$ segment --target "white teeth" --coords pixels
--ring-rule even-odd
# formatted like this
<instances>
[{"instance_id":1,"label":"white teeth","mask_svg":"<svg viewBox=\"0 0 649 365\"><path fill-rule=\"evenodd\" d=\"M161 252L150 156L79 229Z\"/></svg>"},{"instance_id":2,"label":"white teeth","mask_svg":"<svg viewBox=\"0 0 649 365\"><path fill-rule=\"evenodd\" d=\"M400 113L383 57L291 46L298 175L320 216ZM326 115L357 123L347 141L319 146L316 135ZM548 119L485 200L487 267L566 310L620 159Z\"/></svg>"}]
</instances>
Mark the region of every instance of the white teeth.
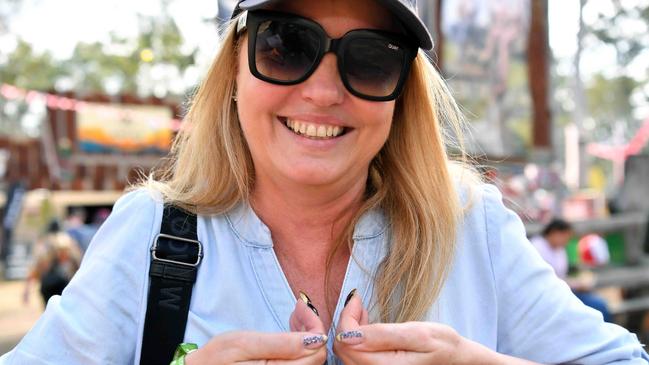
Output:
<instances>
[{"instance_id":1,"label":"white teeth","mask_svg":"<svg viewBox=\"0 0 649 365\"><path fill-rule=\"evenodd\" d=\"M300 121L288 119L286 121L286 126L290 129L294 131L295 133L305 135L309 137L323 138L332 137L336 137L344 131L343 127L327 125L318 125Z\"/></svg>"},{"instance_id":2,"label":"white teeth","mask_svg":"<svg viewBox=\"0 0 649 365\"><path fill-rule=\"evenodd\" d=\"M313 137L317 136L317 131L315 126L311 124L309 124L308 126L307 124L306 135L312 137Z\"/></svg>"}]
</instances>

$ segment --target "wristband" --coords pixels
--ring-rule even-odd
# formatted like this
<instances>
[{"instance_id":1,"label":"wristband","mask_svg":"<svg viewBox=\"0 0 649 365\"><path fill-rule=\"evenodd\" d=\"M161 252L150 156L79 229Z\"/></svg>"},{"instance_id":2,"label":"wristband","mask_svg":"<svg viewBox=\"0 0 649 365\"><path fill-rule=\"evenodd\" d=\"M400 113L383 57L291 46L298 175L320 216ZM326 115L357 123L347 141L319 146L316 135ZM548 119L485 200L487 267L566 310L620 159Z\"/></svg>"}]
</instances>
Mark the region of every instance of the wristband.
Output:
<instances>
[{"instance_id":1,"label":"wristband","mask_svg":"<svg viewBox=\"0 0 649 365\"><path fill-rule=\"evenodd\" d=\"M169 365L185 365L185 358L188 354L197 350L198 346L193 343L182 343L178 345L175 351L173 359Z\"/></svg>"}]
</instances>

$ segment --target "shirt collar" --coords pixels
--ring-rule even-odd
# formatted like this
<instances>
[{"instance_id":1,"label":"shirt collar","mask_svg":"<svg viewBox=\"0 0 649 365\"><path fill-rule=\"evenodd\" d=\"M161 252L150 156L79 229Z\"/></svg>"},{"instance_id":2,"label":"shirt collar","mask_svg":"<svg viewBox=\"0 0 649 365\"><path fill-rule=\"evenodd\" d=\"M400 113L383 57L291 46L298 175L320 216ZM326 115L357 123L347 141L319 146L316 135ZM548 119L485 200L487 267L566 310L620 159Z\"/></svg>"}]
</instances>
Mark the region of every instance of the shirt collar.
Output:
<instances>
[{"instance_id":1,"label":"shirt collar","mask_svg":"<svg viewBox=\"0 0 649 365\"><path fill-rule=\"evenodd\" d=\"M241 239L246 245L261 247L273 247L271 234L270 230L259 218L251 207L248 202L241 202L226 214L226 218L231 228L237 237ZM353 237L354 241L371 239L380 235L386 230L386 219L381 209L375 208L363 214L355 227Z\"/></svg>"}]
</instances>

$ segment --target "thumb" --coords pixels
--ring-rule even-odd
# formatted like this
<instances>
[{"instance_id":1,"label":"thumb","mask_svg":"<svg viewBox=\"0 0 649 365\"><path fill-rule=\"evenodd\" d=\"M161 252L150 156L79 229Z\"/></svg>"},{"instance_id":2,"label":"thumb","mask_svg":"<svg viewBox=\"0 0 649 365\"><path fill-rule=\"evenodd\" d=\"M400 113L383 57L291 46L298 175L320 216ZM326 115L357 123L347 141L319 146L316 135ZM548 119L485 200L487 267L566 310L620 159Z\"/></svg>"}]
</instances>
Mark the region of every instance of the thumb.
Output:
<instances>
[{"instance_id":1,"label":"thumb","mask_svg":"<svg viewBox=\"0 0 649 365\"><path fill-rule=\"evenodd\" d=\"M359 327L368 323L368 315L367 311L363 306L361 299L354 289L348 296L345 306L340 315L336 331L336 341L347 343L359 343L362 339L362 334L359 330Z\"/></svg>"},{"instance_id":2,"label":"thumb","mask_svg":"<svg viewBox=\"0 0 649 365\"><path fill-rule=\"evenodd\" d=\"M290 330L294 332L298 332L325 333L324 325L320 319L311 308L308 307L306 303L301 300L298 300L294 310L291 315L289 321Z\"/></svg>"}]
</instances>

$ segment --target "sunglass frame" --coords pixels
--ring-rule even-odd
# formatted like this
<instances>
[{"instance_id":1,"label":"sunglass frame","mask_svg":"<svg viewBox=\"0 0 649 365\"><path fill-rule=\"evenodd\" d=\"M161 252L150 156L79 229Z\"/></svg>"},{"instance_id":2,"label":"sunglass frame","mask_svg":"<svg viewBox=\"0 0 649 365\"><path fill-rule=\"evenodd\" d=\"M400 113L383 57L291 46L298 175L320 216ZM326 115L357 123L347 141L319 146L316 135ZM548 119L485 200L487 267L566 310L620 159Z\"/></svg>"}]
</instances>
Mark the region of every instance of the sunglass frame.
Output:
<instances>
[{"instance_id":1,"label":"sunglass frame","mask_svg":"<svg viewBox=\"0 0 649 365\"><path fill-rule=\"evenodd\" d=\"M242 13L238 21L237 30L238 35L247 28L248 34L248 61L250 72L260 80L279 85L295 85L305 81L315 72L325 54L329 52L336 54L338 71L345 88L352 94L360 98L372 101L388 101L396 99L401 93L408 78L411 65L417 54L418 48L404 35L396 33L371 29L358 29L347 32L343 37L335 39L329 37L323 28L315 21L294 14L263 10L253 10ZM273 21L289 22L305 27L315 32L321 40L317 55L311 66L303 76L295 80L279 80L264 75L257 70L256 59L256 52L257 32L260 25L268 20ZM398 81L392 93L382 96L368 95L355 90L349 81L345 69L345 59L344 55L348 44L357 39L370 39L386 41L395 44L404 50L403 59Z\"/></svg>"}]
</instances>

